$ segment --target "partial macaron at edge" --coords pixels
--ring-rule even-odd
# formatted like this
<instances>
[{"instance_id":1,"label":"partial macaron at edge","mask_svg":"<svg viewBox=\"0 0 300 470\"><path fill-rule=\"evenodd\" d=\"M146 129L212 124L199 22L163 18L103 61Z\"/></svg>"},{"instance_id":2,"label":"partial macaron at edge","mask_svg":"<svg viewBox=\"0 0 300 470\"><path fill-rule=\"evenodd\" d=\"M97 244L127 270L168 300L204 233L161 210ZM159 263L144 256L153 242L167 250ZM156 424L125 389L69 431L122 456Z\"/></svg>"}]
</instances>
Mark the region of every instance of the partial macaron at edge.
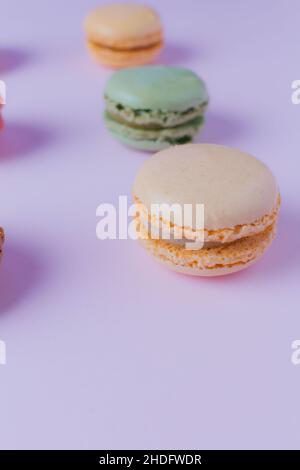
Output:
<instances>
[{"instance_id":1,"label":"partial macaron at edge","mask_svg":"<svg viewBox=\"0 0 300 470\"><path fill-rule=\"evenodd\" d=\"M1 259L3 252L2 248L5 240L5 236L3 228L0 227L0 259Z\"/></svg>"}]
</instances>

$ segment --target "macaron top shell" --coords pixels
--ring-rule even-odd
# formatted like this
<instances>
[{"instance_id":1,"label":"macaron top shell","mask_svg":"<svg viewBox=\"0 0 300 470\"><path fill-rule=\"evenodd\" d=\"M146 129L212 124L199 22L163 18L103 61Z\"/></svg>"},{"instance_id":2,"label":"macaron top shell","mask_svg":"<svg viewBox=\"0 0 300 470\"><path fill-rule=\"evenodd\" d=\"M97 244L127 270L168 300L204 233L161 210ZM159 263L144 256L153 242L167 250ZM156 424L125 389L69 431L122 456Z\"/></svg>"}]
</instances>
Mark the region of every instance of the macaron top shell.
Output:
<instances>
[{"instance_id":1,"label":"macaron top shell","mask_svg":"<svg viewBox=\"0 0 300 470\"><path fill-rule=\"evenodd\" d=\"M180 112L201 104L207 103L208 99L207 91L203 82L195 73L187 69L181 68L162 66L148 66L144 67L137 67L125 69L115 72L108 82L105 91L105 95L110 99L124 106L134 109L151 110L174 111Z\"/></svg>"},{"instance_id":2,"label":"macaron top shell","mask_svg":"<svg viewBox=\"0 0 300 470\"><path fill-rule=\"evenodd\" d=\"M274 177L270 170L261 162L255 158L236 149L210 144L186 144L186 145L171 147L156 154L145 162L138 173L134 184L133 193L136 198L150 210L151 204L194 204L204 204L204 224L206 230L216 230L238 226L242 224L251 224L276 210L279 195L277 185Z\"/></svg>"},{"instance_id":3,"label":"macaron top shell","mask_svg":"<svg viewBox=\"0 0 300 470\"><path fill-rule=\"evenodd\" d=\"M149 46L162 40L162 26L158 15L153 9L145 5L133 3L127 3L121 4L117 3L104 5L92 11L85 20L84 27L89 39L99 43L108 47L116 47L120 49L126 49L136 47Z\"/></svg>"}]
</instances>

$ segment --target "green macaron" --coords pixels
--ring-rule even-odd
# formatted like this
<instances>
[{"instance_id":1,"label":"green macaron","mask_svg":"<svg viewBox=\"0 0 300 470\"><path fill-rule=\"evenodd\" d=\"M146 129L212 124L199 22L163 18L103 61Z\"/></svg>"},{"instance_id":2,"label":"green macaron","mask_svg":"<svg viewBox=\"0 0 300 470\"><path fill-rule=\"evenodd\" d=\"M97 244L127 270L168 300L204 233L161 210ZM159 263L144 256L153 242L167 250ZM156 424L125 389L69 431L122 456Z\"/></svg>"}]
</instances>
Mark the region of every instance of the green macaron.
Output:
<instances>
[{"instance_id":1,"label":"green macaron","mask_svg":"<svg viewBox=\"0 0 300 470\"><path fill-rule=\"evenodd\" d=\"M204 82L193 72L188 69L163 66L146 66L119 70L112 75L105 88L105 99L106 103L105 120L107 127L113 136L125 144L139 149L152 151L159 150L174 145L191 142L204 121L203 115L208 103L208 96Z\"/></svg>"}]
</instances>

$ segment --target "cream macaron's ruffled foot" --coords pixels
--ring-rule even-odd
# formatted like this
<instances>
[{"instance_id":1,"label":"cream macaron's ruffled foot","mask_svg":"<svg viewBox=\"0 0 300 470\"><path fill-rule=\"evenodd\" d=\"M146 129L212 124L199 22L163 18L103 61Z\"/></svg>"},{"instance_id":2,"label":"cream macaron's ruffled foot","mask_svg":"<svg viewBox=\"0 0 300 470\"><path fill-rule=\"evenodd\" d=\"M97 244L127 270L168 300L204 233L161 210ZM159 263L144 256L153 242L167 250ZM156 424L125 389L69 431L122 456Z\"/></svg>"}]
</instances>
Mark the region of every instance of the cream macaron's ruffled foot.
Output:
<instances>
[{"instance_id":1,"label":"cream macaron's ruffled foot","mask_svg":"<svg viewBox=\"0 0 300 470\"><path fill-rule=\"evenodd\" d=\"M250 223L242 224L231 227L209 230L204 228L203 238L205 246L223 244L232 242L243 238L261 233L269 227L276 224L279 213L281 202L280 194L278 194L277 200L273 211ZM184 228L173 222L171 223L161 215L159 220L150 214L139 198L134 195L134 203L138 206L140 211L139 215L138 222L144 226L151 226L152 230L152 233L159 233L159 232L171 234L172 238L175 238L177 233L182 233L184 230L185 238L191 242L193 242L200 238L200 230L196 230L191 227L185 226ZM157 226L157 230L154 228Z\"/></svg>"},{"instance_id":2,"label":"cream macaron's ruffled foot","mask_svg":"<svg viewBox=\"0 0 300 470\"><path fill-rule=\"evenodd\" d=\"M233 273L249 266L260 258L274 239L280 206L280 197L276 181L272 173L262 162L247 154L231 148L209 144L188 144L173 147L158 153L144 163L136 177L133 190L134 199L138 209L136 217L136 229L138 237L146 249L157 259L178 272L202 276L213 276ZM191 226L177 225L171 213L159 217L151 212L151 204L183 207L189 203L195 212L196 204L204 204L204 226L200 228L195 225L195 216ZM201 249L192 249L185 244L198 240L202 231L204 245ZM184 234L184 238L178 239L178 234Z\"/></svg>"},{"instance_id":3,"label":"cream macaron's ruffled foot","mask_svg":"<svg viewBox=\"0 0 300 470\"><path fill-rule=\"evenodd\" d=\"M117 4L108 4L97 8L90 13L85 20L84 27L87 37L88 47L93 57L99 62L106 66L114 68L120 68L138 65L142 65L152 61L157 57L163 46L163 28L158 14L151 8L141 4L133 3Z\"/></svg>"},{"instance_id":4,"label":"cream macaron's ruffled foot","mask_svg":"<svg viewBox=\"0 0 300 470\"><path fill-rule=\"evenodd\" d=\"M161 262L175 270L183 273L202 276L214 276L228 274L239 271L249 266L259 259L270 245L275 236L276 230L275 223L259 234L243 238L231 243L222 244L217 247L207 248L203 248L199 250L192 250L186 249L182 246L173 244L164 240L140 239L140 241L145 248Z\"/></svg>"}]
</instances>

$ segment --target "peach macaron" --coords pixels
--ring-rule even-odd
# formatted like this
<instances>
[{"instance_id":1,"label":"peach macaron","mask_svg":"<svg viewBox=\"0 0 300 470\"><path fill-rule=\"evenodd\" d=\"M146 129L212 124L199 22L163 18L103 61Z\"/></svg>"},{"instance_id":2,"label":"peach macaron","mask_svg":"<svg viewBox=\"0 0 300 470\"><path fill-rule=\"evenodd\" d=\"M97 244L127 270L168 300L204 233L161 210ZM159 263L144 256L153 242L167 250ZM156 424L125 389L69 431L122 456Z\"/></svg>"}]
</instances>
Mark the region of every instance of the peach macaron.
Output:
<instances>
[{"instance_id":1,"label":"peach macaron","mask_svg":"<svg viewBox=\"0 0 300 470\"><path fill-rule=\"evenodd\" d=\"M167 266L179 272L201 276L214 276L233 273L254 264L263 254L274 239L280 204L280 195L276 181L271 171L260 161L252 156L233 148L210 144L187 144L180 146L174 146L159 152L144 162L136 177L133 189L133 195L137 210L135 219L137 236L148 251L158 260ZM187 224L185 217L176 220L172 212L153 212L152 207L163 206L185 208L187 204L192 207L192 216ZM197 204L203 207L202 225L195 225Z\"/></svg>"},{"instance_id":2,"label":"peach macaron","mask_svg":"<svg viewBox=\"0 0 300 470\"><path fill-rule=\"evenodd\" d=\"M84 27L87 39L88 48L92 56L99 62L107 67L116 68L120 68L138 65L142 65L153 61L159 53L163 45L163 29L159 16L151 7L137 3L114 3L104 5L97 8L89 13L84 22Z\"/></svg>"}]
</instances>

